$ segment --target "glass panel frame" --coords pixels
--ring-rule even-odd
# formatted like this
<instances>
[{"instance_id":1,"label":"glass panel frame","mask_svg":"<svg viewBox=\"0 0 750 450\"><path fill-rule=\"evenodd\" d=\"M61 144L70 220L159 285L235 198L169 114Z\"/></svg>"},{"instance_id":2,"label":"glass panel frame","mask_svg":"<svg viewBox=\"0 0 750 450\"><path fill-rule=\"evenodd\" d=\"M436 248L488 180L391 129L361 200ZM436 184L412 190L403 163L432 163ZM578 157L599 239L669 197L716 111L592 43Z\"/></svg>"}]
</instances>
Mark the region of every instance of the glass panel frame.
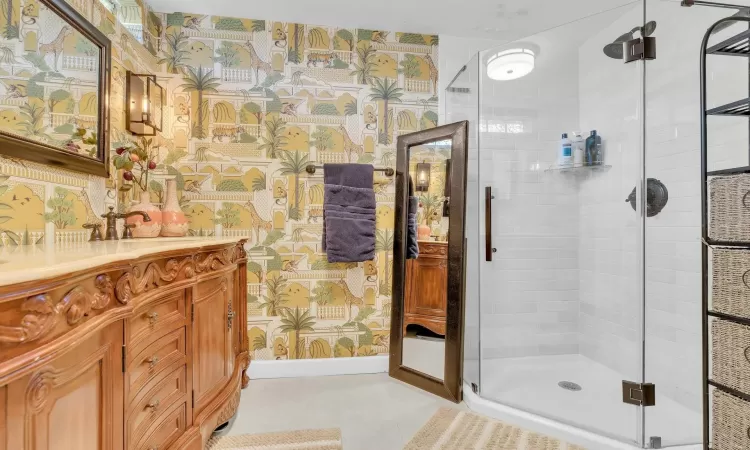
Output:
<instances>
[{"instance_id":1,"label":"glass panel frame","mask_svg":"<svg viewBox=\"0 0 750 450\"><path fill-rule=\"evenodd\" d=\"M600 33L604 23L629 31L644 26L645 3L641 0L480 53L479 106L479 205L484 201L483 187L491 186L493 261L485 261L485 211L479 207L480 240L478 244L480 272L480 375L482 397L630 444L644 446L644 407L623 404L621 381L644 382L644 287L645 199L644 96L645 68L642 60L627 65L604 57L601 49L623 34ZM554 157L562 132L596 128L604 139L603 149L615 160L596 171L583 168L556 170ZM504 50L529 46L538 55L536 70L522 79L492 82L482 70L484 60ZM616 77L607 81L614 93L587 68L605 64ZM570 52L569 43L576 49L577 69L561 70L568 61L554 52ZM565 382L580 379L584 391L573 395L564 391ZM635 188L636 211L624 210L622 200ZM612 94L627 100L618 110L607 109ZM580 208L576 217L568 217L565 208ZM588 35L575 34L580 29L595 29ZM574 303L580 305L578 311L567 310ZM577 115L565 110L575 105ZM606 379L605 385L597 386L597 379ZM568 249L571 240L581 241Z\"/></svg>"}]
</instances>

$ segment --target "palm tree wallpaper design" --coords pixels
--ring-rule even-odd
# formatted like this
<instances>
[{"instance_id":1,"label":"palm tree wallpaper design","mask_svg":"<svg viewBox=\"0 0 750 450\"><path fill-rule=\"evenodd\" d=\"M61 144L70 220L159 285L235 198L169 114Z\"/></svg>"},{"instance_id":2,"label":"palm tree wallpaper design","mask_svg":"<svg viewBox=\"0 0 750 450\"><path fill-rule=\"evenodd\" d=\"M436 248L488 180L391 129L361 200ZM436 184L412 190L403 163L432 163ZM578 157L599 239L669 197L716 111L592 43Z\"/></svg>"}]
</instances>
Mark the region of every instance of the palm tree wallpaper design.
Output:
<instances>
[{"instance_id":1,"label":"palm tree wallpaper design","mask_svg":"<svg viewBox=\"0 0 750 450\"><path fill-rule=\"evenodd\" d=\"M218 93L217 88L220 86L218 78L213 77L213 69L205 69L201 66L197 69L188 66L185 73L184 82L180 87L184 92L193 93L197 93L197 105L194 106L197 111L197 123L193 123L193 129L194 137L201 139L206 137L206 125L205 121L208 107L204 103L204 93Z\"/></svg>"},{"instance_id":2,"label":"palm tree wallpaper design","mask_svg":"<svg viewBox=\"0 0 750 450\"><path fill-rule=\"evenodd\" d=\"M70 5L90 2L80 11L113 41L112 94L110 100L112 150L135 139L124 131L124 75L126 69L154 74L167 93L164 130L154 139L157 167L153 172L154 187L175 178L180 201L190 220L190 236L248 237L248 337L253 360L358 357L388 354L391 296L395 187L392 182L377 186L377 254L373 262L330 265L322 249L323 176L306 174L307 164L347 163L347 138L362 149L362 156L352 152L352 162L394 167L397 135L437 125L438 98L433 95L426 55L438 64L437 36L283 22L261 18L237 18L147 11L148 28L163 31L155 56L129 36L126 28L106 9L98 10L99 0L75 0ZM119 209L127 210L135 193L117 191L122 176L115 170L107 182L53 168L0 158L0 245L35 243L49 231L48 238L86 241L81 225L92 215L104 213L106 198L117 197ZM15 60L0 57L0 73L19 73L22 64L35 74L50 70L49 63L17 50ZM38 124L46 112L32 103L19 117L26 122L18 128L29 135L46 132ZM21 173L21 164L32 169L26 179L3 172ZM75 108L83 107L82 99L64 99ZM159 203L164 193L153 191L152 202ZM15 0L14 9L32 0ZM398 117L410 117L408 129Z\"/></svg>"}]
</instances>

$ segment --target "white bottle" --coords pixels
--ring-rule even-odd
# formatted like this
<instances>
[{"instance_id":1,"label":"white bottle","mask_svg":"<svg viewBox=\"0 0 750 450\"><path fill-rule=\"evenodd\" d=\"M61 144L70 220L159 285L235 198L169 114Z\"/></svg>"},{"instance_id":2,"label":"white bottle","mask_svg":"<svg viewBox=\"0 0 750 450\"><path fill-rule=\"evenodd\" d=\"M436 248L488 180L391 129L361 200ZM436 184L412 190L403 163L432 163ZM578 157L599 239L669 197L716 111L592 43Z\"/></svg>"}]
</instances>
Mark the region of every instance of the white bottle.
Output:
<instances>
[{"instance_id":1,"label":"white bottle","mask_svg":"<svg viewBox=\"0 0 750 450\"><path fill-rule=\"evenodd\" d=\"M576 167L583 166L583 162L585 145L585 140L579 132L574 132L574 136L572 140L573 154L573 165Z\"/></svg>"},{"instance_id":2,"label":"white bottle","mask_svg":"<svg viewBox=\"0 0 750 450\"><path fill-rule=\"evenodd\" d=\"M561 143L560 152L558 160L558 166L563 167L568 167L572 166L573 162L572 142L568 137L568 133L563 133L562 136Z\"/></svg>"}]
</instances>

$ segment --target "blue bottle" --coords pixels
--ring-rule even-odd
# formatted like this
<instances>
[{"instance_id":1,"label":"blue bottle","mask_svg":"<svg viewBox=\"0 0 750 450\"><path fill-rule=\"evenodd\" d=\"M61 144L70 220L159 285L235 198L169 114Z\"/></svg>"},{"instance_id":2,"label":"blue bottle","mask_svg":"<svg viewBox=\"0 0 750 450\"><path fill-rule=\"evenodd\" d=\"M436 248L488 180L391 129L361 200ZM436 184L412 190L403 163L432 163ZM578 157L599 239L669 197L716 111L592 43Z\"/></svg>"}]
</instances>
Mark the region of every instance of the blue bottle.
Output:
<instances>
[{"instance_id":1,"label":"blue bottle","mask_svg":"<svg viewBox=\"0 0 750 450\"><path fill-rule=\"evenodd\" d=\"M603 164L603 154L601 146L601 136L598 135L596 130L592 130L590 136L586 140L585 144L584 165L590 166Z\"/></svg>"}]
</instances>

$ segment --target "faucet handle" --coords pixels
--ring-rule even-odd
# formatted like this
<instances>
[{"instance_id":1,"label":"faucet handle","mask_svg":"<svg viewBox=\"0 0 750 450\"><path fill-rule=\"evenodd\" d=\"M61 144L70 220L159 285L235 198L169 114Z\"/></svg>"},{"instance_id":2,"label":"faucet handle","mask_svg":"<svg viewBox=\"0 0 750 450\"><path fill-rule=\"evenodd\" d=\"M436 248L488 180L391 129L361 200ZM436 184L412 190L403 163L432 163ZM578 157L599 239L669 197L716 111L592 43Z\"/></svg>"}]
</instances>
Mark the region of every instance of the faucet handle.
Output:
<instances>
[{"instance_id":1,"label":"faucet handle","mask_svg":"<svg viewBox=\"0 0 750 450\"><path fill-rule=\"evenodd\" d=\"M114 211L115 208L112 206L110 206L109 209L109 213L100 215L103 218L108 218L113 215L115 214Z\"/></svg>"},{"instance_id":2,"label":"faucet handle","mask_svg":"<svg viewBox=\"0 0 750 450\"><path fill-rule=\"evenodd\" d=\"M89 242L101 241L103 240L101 232L100 224L92 223L88 223L83 225L83 229L91 229L91 233L90 237Z\"/></svg>"},{"instance_id":3,"label":"faucet handle","mask_svg":"<svg viewBox=\"0 0 750 450\"><path fill-rule=\"evenodd\" d=\"M132 229L136 227L136 225L134 224L127 224L127 222L124 226L123 234L122 239L125 240L129 239L133 239Z\"/></svg>"}]
</instances>

